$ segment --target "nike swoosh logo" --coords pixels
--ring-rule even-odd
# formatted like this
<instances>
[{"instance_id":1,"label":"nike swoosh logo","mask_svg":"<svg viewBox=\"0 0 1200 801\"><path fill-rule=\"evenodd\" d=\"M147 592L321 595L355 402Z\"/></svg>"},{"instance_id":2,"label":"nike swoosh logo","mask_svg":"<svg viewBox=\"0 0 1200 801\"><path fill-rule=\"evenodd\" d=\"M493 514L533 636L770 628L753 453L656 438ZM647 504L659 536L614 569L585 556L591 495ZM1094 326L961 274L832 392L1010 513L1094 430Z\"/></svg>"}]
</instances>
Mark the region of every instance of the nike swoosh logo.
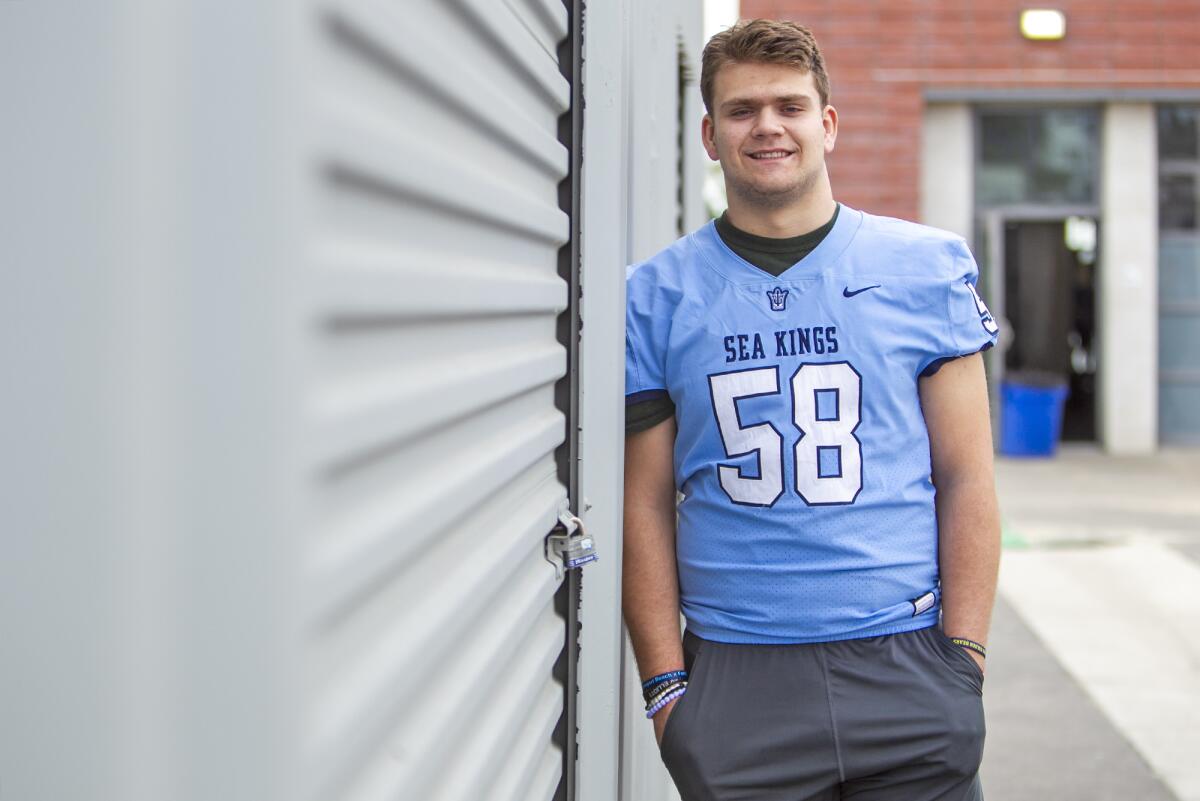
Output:
<instances>
[{"instance_id":1,"label":"nike swoosh logo","mask_svg":"<svg viewBox=\"0 0 1200 801\"><path fill-rule=\"evenodd\" d=\"M843 297L849 298L866 291L876 288L880 288L881 285L873 285L852 291L851 292L847 286L843 290Z\"/></svg>"}]
</instances>

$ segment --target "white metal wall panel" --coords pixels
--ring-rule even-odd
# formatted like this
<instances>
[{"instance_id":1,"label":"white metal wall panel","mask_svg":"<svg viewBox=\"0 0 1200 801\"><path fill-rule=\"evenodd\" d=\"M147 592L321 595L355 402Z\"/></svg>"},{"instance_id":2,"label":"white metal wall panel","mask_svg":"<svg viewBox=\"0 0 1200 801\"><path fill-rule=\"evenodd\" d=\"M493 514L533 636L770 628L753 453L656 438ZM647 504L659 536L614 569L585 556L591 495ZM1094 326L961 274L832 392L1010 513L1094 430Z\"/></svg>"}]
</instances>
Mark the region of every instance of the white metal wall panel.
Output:
<instances>
[{"instance_id":1,"label":"white metal wall panel","mask_svg":"<svg viewBox=\"0 0 1200 801\"><path fill-rule=\"evenodd\" d=\"M558 250L568 239L568 217L557 207L558 185L568 172L568 152L557 140L558 119L569 108L569 84L560 74L555 50L567 32L567 13L558 0L426 0L401 4L348 0L318 4L313 82L316 173L309 236L316 272L312 295L312 418L314 426L315 525L306 549L307 638L303 758L313 799L531 800L551 797L560 780L562 755L550 738L562 712L564 692L551 671L564 646L565 628L553 605L559 582L542 552L567 490L558 481L554 452L565 436L564 416L555 408L554 384L566 371L566 353L556 340L556 317L567 307L567 286L558 276Z\"/></svg>"},{"instance_id":2,"label":"white metal wall panel","mask_svg":"<svg viewBox=\"0 0 1200 801\"><path fill-rule=\"evenodd\" d=\"M25 2L0 5L0 58L6 122L21 121L0 146L0 206L8 226L0 242L0 264L17 270L4 320L18 324L19 363L3 363L11 384L3 418L20 436L3 431L0 473L20 477L16 496L4 498L7 527L0 541L0 797L25 801L256 801L298 798L294 751L296 586L301 488L297 313L302 274L290 220L300 159L286 111L298 92L293 45L299 11L288 5L237 7L169 0L116 0L85 9Z\"/></svg>"},{"instance_id":3,"label":"white metal wall panel","mask_svg":"<svg viewBox=\"0 0 1200 801\"><path fill-rule=\"evenodd\" d=\"M556 200L570 161L555 132L570 95L554 58L568 25L558 0L324 0L234 7L188 0L115 0L100 10L69 12L55 3L0 3L0 76L14 121L0 150L0 205L10 223L0 257L13 276L3 362L12 385L1 421L8 535L0 539L0 796L28 801L317 801L373 799L550 799L560 783L563 756L553 742L565 692L551 676L566 633L553 601L560 584L541 550L564 496L553 453L566 433L553 393L567 363L554 331L568 294L556 268L569 225ZM588 166L605 180L605 206L593 202L584 355L581 513L607 543L585 584L581 764L610 801L619 776L658 760L635 699L621 696L619 597L621 286L631 219L656 221L644 241L669 239L675 214L671 172L661 194L637 195L629 178L649 162L630 153L635 141L653 142L655 170L674 161L674 91L662 94L662 116L631 120L623 101L651 63L648 51L623 46L647 18L626 13L627 1L597 39L596 82L618 83ZM667 28L699 17L698 0L679 0L675 13L650 20ZM635 725L644 747L632 768L617 757Z\"/></svg>"},{"instance_id":4,"label":"white metal wall panel","mask_svg":"<svg viewBox=\"0 0 1200 801\"><path fill-rule=\"evenodd\" d=\"M579 491L589 534L595 538L601 559L586 568L581 596L578 717L579 739L576 801L617 801L620 797L621 776L623 627L621 618L623 449L624 403L620 390L624 379L624 272L621 268L627 258L627 179L628 83L625 77L629 0L614 0L589 6L583 25L584 159L581 172L582 282L581 314L585 325L581 342Z\"/></svg>"}]
</instances>

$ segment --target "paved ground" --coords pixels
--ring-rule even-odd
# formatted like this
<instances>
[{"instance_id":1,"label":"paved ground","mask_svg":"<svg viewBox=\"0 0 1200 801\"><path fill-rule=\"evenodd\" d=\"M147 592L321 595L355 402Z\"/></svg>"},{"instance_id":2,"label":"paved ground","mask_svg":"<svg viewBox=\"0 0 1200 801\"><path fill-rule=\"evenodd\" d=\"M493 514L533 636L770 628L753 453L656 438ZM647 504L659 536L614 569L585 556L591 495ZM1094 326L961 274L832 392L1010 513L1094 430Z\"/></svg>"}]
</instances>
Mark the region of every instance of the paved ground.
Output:
<instances>
[{"instance_id":1,"label":"paved ground","mask_svg":"<svg viewBox=\"0 0 1200 801\"><path fill-rule=\"evenodd\" d=\"M989 801L1129 799L1200 801L1200 450L1168 450L1147 458L1114 458L1093 448L1069 447L1050 460L999 460L996 471L1007 542L1001 567L1001 591L992 638L986 696L990 735L983 773Z\"/></svg>"},{"instance_id":2,"label":"paved ground","mask_svg":"<svg viewBox=\"0 0 1200 801\"><path fill-rule=\"evenodd\" d=\"M982 773L987 801L1036 801L1043 798L1059 801L1173 801L1176 797L1160 782L1146 763L1022 621L1010 605L1003 601L996 606L985 691L988 733Z\"/></svg>"}]
</instances>

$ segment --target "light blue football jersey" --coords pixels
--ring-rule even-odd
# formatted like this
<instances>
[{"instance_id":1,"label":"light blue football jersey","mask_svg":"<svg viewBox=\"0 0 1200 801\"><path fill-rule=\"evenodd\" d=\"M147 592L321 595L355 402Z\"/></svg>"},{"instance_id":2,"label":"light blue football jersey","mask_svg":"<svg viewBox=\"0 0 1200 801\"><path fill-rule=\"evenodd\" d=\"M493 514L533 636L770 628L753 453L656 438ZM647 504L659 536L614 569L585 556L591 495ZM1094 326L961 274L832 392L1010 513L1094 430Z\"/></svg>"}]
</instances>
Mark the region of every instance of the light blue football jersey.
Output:
<instances>
[{"instance_id":1,"label":"light blue football jersey","mask_svg":"<svg viewBox=\"0 0 1200 801\"><path fill-rule=\"evenodd\" d=\"M937 534L928 437L918 398L918 379L946 360L985 349L996 341L997 325L976 291L977 267L962 238L931 228L842 207L832 231L808 256L776 278L741 259L722 242L712 222L628 271L626 394L638 398L664 389L675 404L678 430L674 451L675 482L681 494L677 539L681 603L689 628L705 639L737 643L802 643L866 637L932 626L939 613Z\"/></svg>"}]
</instances>

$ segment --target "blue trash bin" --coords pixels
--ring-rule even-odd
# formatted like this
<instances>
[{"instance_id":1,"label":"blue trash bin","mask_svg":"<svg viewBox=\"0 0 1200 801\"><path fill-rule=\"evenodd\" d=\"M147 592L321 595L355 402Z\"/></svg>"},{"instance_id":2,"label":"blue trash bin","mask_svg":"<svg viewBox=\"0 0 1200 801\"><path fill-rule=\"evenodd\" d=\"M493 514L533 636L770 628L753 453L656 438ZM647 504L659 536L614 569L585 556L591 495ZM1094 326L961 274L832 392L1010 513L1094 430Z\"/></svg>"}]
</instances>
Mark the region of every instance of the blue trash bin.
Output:
<instances>
[{"instance_id":1,"label":"blue trash bin","mask_svg":"<svg viewBox=\"0 0 1200 801\"><path fill-rule=\"evenodd\" d=\"M1000 452L1009 456L1046 457L1054 454L1061 432L1063 409L1068 393L1066 383L1060 379L1027 381L1017 379L1002 381L1001 388Z\"/></svg>"}]
</instances>

